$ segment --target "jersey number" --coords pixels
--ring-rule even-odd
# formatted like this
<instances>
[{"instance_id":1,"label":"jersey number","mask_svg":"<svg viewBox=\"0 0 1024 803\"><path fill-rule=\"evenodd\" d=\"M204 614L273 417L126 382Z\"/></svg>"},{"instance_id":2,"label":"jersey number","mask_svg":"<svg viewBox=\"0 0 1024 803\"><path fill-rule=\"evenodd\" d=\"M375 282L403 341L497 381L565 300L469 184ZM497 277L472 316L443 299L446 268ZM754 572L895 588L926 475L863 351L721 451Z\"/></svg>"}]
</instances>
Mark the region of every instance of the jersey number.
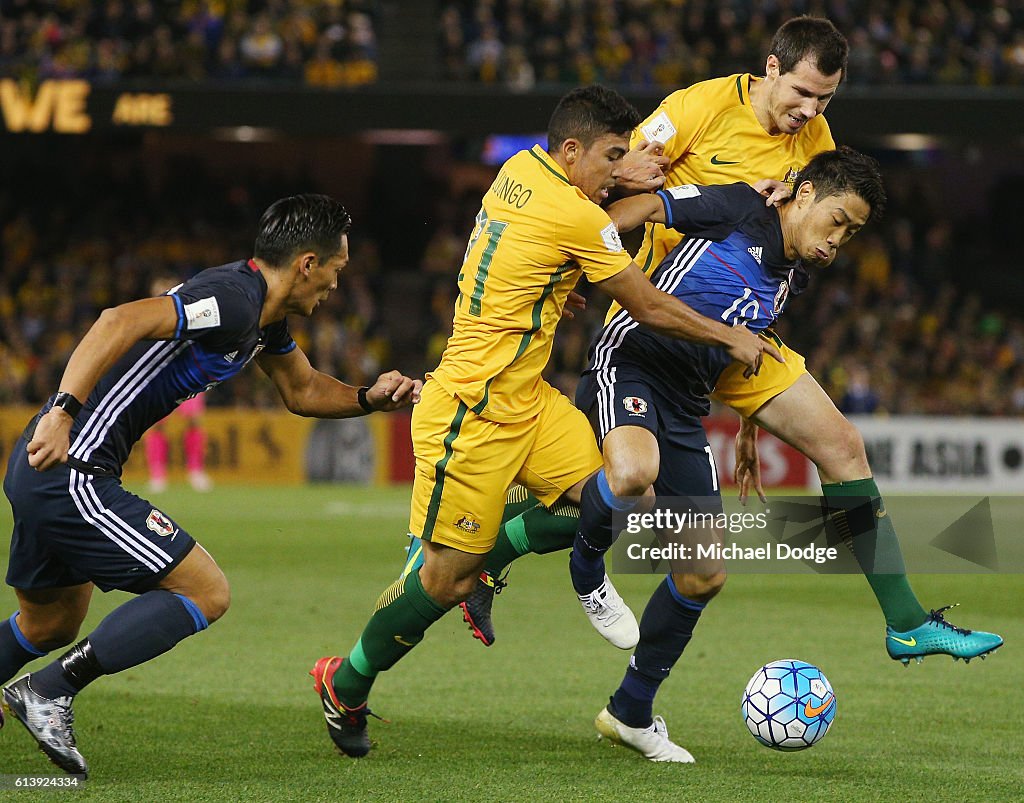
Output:
<instances>
[{"instance_id":1,"label":"jersey number","mask_svg":"<svg viewBox=\"0 0 1024 803\"><path fill-rule=\"evenodd\" d=\"M499 241L509 223L495 220L489 220L485 211L482 207L476 218L476 225L468 244L464 260L467 258L481 236L486 232L487 238L476 273L473 292L470 301L469 313L476 316L480 316L482 307L481 302L494 253L497 248Z\"/></svg>"},{"instance_id":2,"label":"jersey number","mask_svg":"<svg viewBox=\"0 0 1024 803\"><path fill-rule=\"evenodd\" d=\"M760 310L759 300L750 298L753 289L747 287L742 296L736 299L729 308L722 313L721 319L730 325L735 326L743 324L747 321L752 321L757 320ZM731 321L730 316L734 316Z\"/></svg>"}]
</instances>

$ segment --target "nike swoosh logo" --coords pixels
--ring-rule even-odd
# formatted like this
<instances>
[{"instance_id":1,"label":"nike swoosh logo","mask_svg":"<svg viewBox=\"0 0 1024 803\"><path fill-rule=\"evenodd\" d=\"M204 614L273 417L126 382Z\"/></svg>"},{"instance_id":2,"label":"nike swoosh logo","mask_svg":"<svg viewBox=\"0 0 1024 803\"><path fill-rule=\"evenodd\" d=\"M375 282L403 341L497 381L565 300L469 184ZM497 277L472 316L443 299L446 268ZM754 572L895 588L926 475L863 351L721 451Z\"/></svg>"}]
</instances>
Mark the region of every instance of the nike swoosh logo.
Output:
<instances>
[{"instance_id":1,"label":"nike swoosh logo","mask_svg":"<svg viewBox=\"0 0 1024 803\"><path fill-rule=\"evenodd\" d=\"M903 639L893 635L888 636L895 641L904 645L912 647L917 645L916 638L912 637L908 640Z\"/></svg>"},{"instance_id":2,"label":"nike swoosh logo","mask_svg":"<svg viewBox=\"0 0 1024 803\"><path fill-rule=\"evenodd\" d=\"M733 165L741 163L736 161L723 161L718 159L718 155L716 154L712 156L710 161L712 165Z\"/></svg>"},{"instance_id":3,"label":"nike swoosh logo","mask_svg":"<svg viewBox=\"0 0 1024 803\"><path fill-rule=\"evenodd\" d=\"M823 702L820 706L814 707L809 700L805 704L805 709L804 713L806 717L811 718L816 717L827 709L834 701L834 696L830 696L827 700Z\"/></svg>"},{"instance_id":4,"label":"nike swoosh logo","mask_svg":"<svg viewBox=\"0 0 1024 803\"><path fill-rule=\"evenodd\" d=\"M416 645L407 641L400 635L395 635L394 640L399 644L405 646L412 647Z\"/></svg>"}]
</instances>

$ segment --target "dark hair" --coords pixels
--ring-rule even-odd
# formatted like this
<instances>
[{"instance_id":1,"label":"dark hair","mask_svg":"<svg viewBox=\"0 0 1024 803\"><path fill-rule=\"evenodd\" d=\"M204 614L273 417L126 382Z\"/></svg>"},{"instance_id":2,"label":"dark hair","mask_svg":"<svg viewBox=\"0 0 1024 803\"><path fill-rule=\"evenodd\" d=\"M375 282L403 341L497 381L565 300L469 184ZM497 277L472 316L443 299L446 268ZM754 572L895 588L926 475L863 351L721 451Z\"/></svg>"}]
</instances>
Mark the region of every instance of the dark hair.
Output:
<instances>
[{"instance_id":1,"label":"dark hair","mask_svg":"<svg viewBox=\"0 0 1024 803\"><path fill-rule=\"evenodd\" d=\"M884 214L886 202L886 193L878 162L874 159L847 146L841 146L837 149L818 153L797 175L794 182L794 197L801 184L809 181L815 189L815 200L847 193L855 194L864 200L870 207L869 221L880 219Z\"/></svg>"},{"instance_id":2,"label":"dark hair","mask_svg":"<svg viewBox=\"0 0 1024 803\"><path fill-rule=\"evenodd\" d=\"M272 204L262 215L254 248L254 257L262 260L275 267L282 267L295 255L301 251L313 251L322 261L339 253L341 235L348 233L352 219L342 204L326 195L312 194L303 194L280 199Z\"/></svg>"},{"instance_id":3,"label":"dark hair","mask_svg":"<svg viewBox=\"0 0 1024 803\"><path fill-rule=\"evenodd\" d=\"M578 139L586 149L599 137L607 133L626 134L632 131L643 119L635 107L616 91L596 84L573 89L560 100L550 119L548 127L548 151L556 150L566 139Z\"/></svg>"},{"instance_id":4,"label":"dark hair","mask_svg":"<svg viewBox=\"0 0 1024 803\"><path fill-rule=\"evenodd\" d=\"M822 75L829 76L841 71L840 80L845 79L849 49L848 41L830 20L818 17L800 16L789 20L776 31L770 46L769 55L775 55L779 62L779 73L783 74L792 71L800 61L807 59Z\"/></svg>"}]
</instances>

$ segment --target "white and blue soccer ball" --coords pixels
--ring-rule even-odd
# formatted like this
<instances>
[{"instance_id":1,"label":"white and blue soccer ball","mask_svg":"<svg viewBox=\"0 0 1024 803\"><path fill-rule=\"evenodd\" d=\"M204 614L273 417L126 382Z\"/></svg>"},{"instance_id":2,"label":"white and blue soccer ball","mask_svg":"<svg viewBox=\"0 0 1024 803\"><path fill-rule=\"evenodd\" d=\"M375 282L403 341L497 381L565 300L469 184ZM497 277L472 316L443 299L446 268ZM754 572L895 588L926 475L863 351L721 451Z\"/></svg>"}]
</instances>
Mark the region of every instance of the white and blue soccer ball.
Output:
<instances>
[{"instance_id":1,"label":"white and blue soccer ball","mask_svg":"<svg viewBox=\"0 0 1024 803\"><path fill-rule=\"evenodd\" d=\"M818 667L799 660L785 659L768 663L756 671L743 692L741 711L746 726L752 735L764 746L781 751L796 751L811 747L823 738L834 720L837 706L833 690L828 680Z\"/></svg>"}]
</instances>

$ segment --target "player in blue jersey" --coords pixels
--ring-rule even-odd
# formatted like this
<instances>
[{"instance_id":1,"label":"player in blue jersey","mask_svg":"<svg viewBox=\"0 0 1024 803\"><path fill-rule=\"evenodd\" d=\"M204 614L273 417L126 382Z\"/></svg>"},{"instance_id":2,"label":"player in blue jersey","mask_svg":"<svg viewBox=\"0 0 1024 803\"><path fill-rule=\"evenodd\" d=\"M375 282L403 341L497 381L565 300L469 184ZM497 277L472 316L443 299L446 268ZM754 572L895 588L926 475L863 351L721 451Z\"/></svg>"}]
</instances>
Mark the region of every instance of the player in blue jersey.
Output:
<instances>
[{"instance_id":1,"label":"player in blue jersey","mask_svg":"<svg viewBox=\"0 0 1024 803\"><path fill-rule=\"evenodd\" d=\"M302 195L278 200L262 215L252 259L209 269L161 297L135 301L104 311L72 354L57 391L34 418L11 453L3 488L15 513L7 581L16 591L20 609L0 625L0 680L8 680L26 663L76 639L95 587L128 591L138 595L109 614L89 636L44 668L23 676L3 689L4 702L54 764L71 773L87 773L87 764L75 745L72 705L75 695L96 677L125 670L158 656L223 616L229 604L229 586L213 558L168 513L123 489L119 480L122 466L141 435L185 400L234 376L254 358L274 382L289 411L306 416L343 419L418 402L421 383L394 371L381 375L372 387L355 388L314 369L289 334L287 315L309 316L337 285L337 277L348 261L349 215L340 203L323 195Z\"/></svg>"},{"instance_id":2,"label":"player in blue jersey","mask_svg":"<svg viewBox=\"0 0 1024 803\"><path fill-rule=\"evenodd\" d=\"M790 294L806 286L805 267L822 268L832 263L839 247L885 209L885 191L875 161L846 147L816 155L796 178L794 194L777 208L765 206L763 197L745 183L711 187L688 185L619 201L608 212L622 231L648 221L665 224L688 235L660 264L651 281L706 316L771 336L768 328L781 313ZM721 512L716 468L699 418L709 411L708 395L731 360L717 348L667 340L641 327L627 313L619 311L599 334L575 401L593 420L602 449L608 494L589 509L584 499L581 517L607 516L619 498L645 495L703 498L708 512ZM655 591L640 621L640 640L620 687L594 722L600 734L657 761L691 762L692 755L669 740L664 721L651 715L655 693L688 644L704 606L723 588L725 570L674 570ZM1003 640L994 634L959 630L943 620L937 611L920 627L922 640L946 636L944 653L982 656L1000 646ZM580 595L604 573L603 554L612 541L593 545L576 536L570 566L574 584ZM874 549L883 524L892 530L879 501L855 483L852 498L871 505L872 537L851 539L854 553ZM804 413L812 416L815 404L831 403L825 398L806 402ZM902 579L902 558L887 568ZM950 646L948 635L965 635Z\"/></svg>"}]
</instances>

